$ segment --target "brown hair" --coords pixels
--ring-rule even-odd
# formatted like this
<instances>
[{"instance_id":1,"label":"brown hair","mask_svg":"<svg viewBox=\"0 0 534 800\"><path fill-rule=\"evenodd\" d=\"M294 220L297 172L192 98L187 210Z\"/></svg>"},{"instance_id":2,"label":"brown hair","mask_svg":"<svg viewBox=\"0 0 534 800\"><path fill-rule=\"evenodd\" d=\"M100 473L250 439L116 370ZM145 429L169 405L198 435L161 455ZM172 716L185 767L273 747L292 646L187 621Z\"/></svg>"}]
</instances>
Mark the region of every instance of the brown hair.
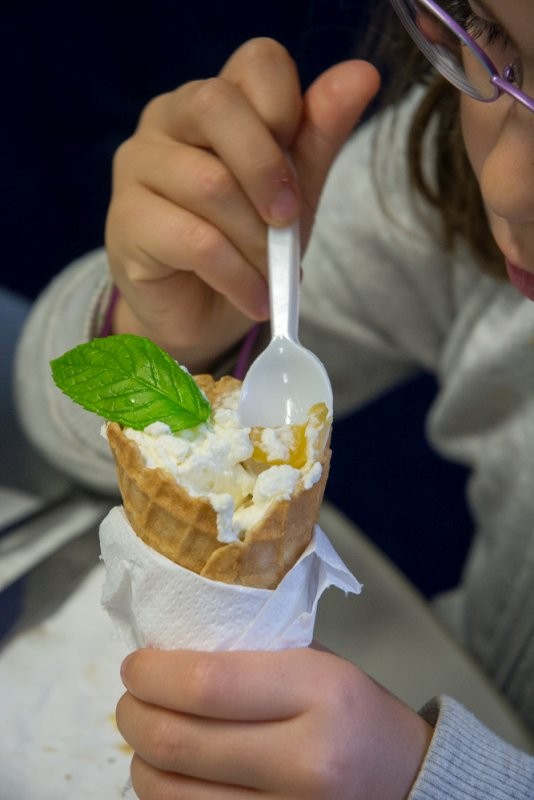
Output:
<instances>
[{"instance_id":1,"label":"brown hair","mask_svg":"<svg viewBox=\"0 0 534 800\"><path fill-rule=\"evenodd\" d=\"M408 142L408 158L410 179L413 185L428 202L440 211L443 222L444 246L450 249L457 237L463 237L482 269L497 277L505 278L505 267L490 230L478 183L466 153L460 125L459 104L460 92L435 71L404 30L391 6L387 3L387 9L381 8L380 25L371 26L371 33L365 45L366 55L385 75L386 87L380 105L385 106L396 102L416 84L423 84L426 89L412 119ZM430 125L436 123L436 159L432 177L424 162L424 141Z\"/></svg>"}]
</instances>

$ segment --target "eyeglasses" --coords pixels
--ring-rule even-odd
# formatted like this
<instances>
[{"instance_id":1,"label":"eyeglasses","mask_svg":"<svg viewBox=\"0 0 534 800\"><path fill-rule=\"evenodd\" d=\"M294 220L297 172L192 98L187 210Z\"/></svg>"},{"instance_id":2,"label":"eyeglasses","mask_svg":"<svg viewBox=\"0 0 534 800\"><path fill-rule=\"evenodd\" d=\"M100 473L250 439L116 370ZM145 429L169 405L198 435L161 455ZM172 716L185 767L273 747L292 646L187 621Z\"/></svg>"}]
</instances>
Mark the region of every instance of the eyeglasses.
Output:
<instances>
[{"instance_id":1,"label":"eyeglasses","mask_svg":"<svg viewBox=\"0 0 534 800\"><path fill-rule=\"evenodd\" d=\"M505 92L534 113L534 100L521 90L523 77L521 60L517 58L509 59L513 54L513 46L506 34L492 22L478 17L471 12L468 3L455 3L459 7L465 5L466 9L462 14L463 26L432 0L390 0L391 4L408 32L418 47L440 73L455 86L472 97L483 102L494 102ZM481 48L474 38L485 37L486 48L491 55Z\"/></svg>"}]
</instances>

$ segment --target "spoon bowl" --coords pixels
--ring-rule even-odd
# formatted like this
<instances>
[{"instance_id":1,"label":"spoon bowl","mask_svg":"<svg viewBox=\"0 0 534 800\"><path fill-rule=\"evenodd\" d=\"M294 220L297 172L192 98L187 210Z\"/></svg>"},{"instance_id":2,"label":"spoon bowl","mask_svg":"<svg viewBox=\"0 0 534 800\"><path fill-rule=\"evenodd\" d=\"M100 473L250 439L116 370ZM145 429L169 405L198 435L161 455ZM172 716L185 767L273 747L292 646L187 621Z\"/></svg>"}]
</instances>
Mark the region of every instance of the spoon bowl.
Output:
<instances>
[{"instance_id":1,"label":"spoon bowl","mask_svg":"<svg viewBox=\"0 0 534 800\"><path fill-rule=\"evenodd\" d=\"M268 231L269 284L271 315L271 341L250 367L243 382L238 412L241 425L248 427L276 427L288 424L302 424L306 422L310 408L317 403L325 403L331 413L333 402L331 385L325 368L317 356L300 344L298 338L300 255L298 222L286 228L270 227Z\"/></svg>"}]
</instances>

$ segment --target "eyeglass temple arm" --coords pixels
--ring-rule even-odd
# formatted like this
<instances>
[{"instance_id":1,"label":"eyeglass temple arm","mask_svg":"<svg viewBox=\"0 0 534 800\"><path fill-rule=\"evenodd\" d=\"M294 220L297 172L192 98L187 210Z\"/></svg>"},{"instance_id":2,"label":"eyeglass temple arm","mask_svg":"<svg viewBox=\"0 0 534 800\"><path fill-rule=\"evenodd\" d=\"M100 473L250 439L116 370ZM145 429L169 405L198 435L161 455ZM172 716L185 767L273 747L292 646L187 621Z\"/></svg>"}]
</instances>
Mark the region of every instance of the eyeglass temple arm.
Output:
<instances>
[{"instance_id":1,"label":"eyeglass temple arm","mask_svg":"<svg viewBox=\"0 0 534 800\"><path fill-rule=\"evenodd\" d=\"M500 92L508 94L530 110L534 112L534 99L531 98L515 85L505 78L495 74L491 78L491 83L498 88Z\"/></svg>"}]
</instances>

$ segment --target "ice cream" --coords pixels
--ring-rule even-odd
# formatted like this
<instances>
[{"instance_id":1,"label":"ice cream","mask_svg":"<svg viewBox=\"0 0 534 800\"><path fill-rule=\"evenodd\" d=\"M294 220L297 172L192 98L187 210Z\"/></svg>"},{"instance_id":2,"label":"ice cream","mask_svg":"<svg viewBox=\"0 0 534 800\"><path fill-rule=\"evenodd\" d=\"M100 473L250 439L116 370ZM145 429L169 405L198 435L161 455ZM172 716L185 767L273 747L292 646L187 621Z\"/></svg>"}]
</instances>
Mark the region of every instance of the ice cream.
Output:
<instances>
[{"instance_id":1,"label":"ice cream","mask_svg":"<svg viewBox=\"0 0 534 800\"><path fill-rule=\"evenodd\" d=\"M129 521L139 537L172 560L204 576L231 583L273 588L291 567L308 544L317 518L327 476L330 453L328 446L330 420L325 406L312 407L306 425L266 429L240 427L237 413L240 383L228 377L216 382L209 376L200 376L196 379L212 405L211 419L199 426L172 434L167 426L157 423L138 431L109 422L104 430L116 459L121 492Z\"/></svg>"}]
</instances>

